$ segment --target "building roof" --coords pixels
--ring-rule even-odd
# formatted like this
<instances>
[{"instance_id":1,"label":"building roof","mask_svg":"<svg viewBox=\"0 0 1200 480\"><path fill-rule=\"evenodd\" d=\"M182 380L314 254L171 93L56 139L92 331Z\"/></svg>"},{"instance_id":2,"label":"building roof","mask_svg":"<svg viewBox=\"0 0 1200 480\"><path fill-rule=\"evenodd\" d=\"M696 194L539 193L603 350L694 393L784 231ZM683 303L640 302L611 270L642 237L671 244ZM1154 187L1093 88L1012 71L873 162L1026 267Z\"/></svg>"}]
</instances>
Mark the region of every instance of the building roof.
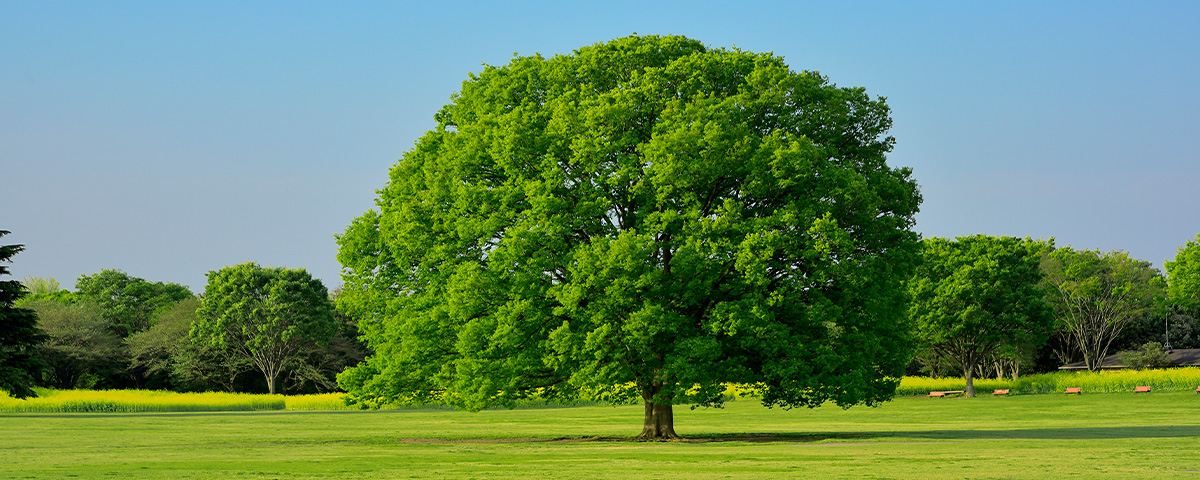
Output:
<instances>
[{"instance_id":1,"label":"building roof","mask_svg":"<svg viewBox=\"0 0 1200 480\"><path fill-rule=\"evenodd\" d=\"M1172 367L1200 366L1200 349L1174 349L1167 355ZM1100 369L1124 369L1126 367L1122 360L1122 353L1117 353L1106 356L1101 363ZM1087 368L1083 360L1059 367L1059 370L1086 370Z\"/></svg>"}]
</instances>

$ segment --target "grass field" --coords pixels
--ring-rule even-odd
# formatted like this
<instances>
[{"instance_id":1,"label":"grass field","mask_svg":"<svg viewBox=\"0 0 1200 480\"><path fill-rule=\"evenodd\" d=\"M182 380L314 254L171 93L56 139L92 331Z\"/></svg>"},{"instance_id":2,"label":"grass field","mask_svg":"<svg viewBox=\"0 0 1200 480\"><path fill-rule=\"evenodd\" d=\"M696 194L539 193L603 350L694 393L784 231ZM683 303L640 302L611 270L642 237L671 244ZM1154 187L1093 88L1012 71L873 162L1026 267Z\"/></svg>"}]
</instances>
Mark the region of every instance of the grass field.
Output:
<instances>
[{"instance_id":1,"label":"grass field","mask_svg":"<svg viewBox=\"0 0 1200 480\"><path fill-rule=\"evenodd\" d=\"M570 478L659 479L663 478L742 479L775 478L1200 478L1200 394L1174 392L1145 394L1029 395L967 399L900 398L879 408L792 410L765 409L752 400L738 400L721 409L676 409L676 427L685 442L642 443L629 440L640 429L641 407L534 408L473 413L437 409L378 411L294 411L84 414L10 413L0 415L0 478L323 478Z\"/></svg>"}]
</instances>

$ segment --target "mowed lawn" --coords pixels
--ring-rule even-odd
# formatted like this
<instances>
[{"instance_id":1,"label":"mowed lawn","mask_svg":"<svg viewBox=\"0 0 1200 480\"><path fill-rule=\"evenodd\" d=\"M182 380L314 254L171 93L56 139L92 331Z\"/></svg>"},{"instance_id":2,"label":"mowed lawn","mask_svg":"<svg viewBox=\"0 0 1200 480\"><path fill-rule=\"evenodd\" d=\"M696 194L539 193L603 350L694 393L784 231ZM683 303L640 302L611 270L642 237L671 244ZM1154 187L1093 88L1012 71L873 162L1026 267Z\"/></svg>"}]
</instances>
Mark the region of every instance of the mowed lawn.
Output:
<instances>
[{"instance_id":1,"label":"mowed lawn","mask_svg":"<svg viewBox=\"0 0 1200 480\"><path fill-rule=\"evenodd\" d=\"M1200 478L1200 395L1189 393L1040 395L968 399L901 398L877 408L766 409L750 399L731 402L723 409L676 409L676 430L688 439L681 442L649 443L630 440L640 430L641 406L549 408L468 412L432 409L387 411L70 414L0 414L0 478L323 478L330 479L467 478L759 479L764 478Z\"/></svg>"}]
</instances>

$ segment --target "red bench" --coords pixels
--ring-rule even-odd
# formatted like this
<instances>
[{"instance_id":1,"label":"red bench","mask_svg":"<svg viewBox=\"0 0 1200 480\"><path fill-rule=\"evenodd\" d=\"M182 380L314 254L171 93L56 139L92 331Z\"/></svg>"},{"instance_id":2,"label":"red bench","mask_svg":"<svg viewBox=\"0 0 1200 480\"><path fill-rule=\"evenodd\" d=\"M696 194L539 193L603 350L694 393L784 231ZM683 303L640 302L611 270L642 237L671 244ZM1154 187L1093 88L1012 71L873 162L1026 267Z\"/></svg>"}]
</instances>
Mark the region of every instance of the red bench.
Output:
<instances>
[{"instance_id":1,"label":"red bench","mask_svg":"<svg viewBox=\"0 0 1200 480\"><path fill-rule=\"evenodd\" d=\"M1067 388L1064 393L1067 394L1081 394L1081 388L1079 387L1070 387L1072 388Z\"/></svg>"},{"instance_id":2,"label":"red bench","mask_svg":"<svg viewBox=\"0 0 1200 480\"><path fill-rule=\"evenodd\" d=\"M947 395L960 394L965 394L965 391L932 391L929 393L929 397L946 397Z\"/></svg>"},{"instance_id":3,"label":"red bench","mask_svg":"<svg viewBox=\"0 0 1200 480\"><path fill-rule=\"evenodd\" d=\"M1134 391L1134 393L1150 393L1151 391L1151 386L1137 386Z\"/></svg>"}]
</instances>

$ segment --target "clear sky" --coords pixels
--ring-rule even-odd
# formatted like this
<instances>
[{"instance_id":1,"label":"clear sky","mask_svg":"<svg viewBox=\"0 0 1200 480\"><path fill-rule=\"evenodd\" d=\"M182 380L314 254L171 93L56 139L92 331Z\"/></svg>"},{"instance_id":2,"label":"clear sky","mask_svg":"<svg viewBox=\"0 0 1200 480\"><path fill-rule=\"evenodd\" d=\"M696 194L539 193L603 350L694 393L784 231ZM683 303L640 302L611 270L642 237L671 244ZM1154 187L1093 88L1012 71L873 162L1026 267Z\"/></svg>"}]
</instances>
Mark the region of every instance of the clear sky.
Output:
<instances>
[{"instance_id":1,"label":"clear sky","mask_svg":"<svg viewBox=\"0 0 1200 480\"><path fill-rule=\"evenodd\" d=\"M897 143L889 163L912 166L925 197L916 229L929 237L979 233L1056 238L1060 246L1124 251L1159 266L1200 229L1200 2L655 2L647 1L565 2L65 2L4 0L0 9L0 229L12 230L0 243L26 243L27 251L14 258L13 275L54 277L70 288L79 275L113 267L153 281L174 281L202 292L207 271L249 260L272 266L305 267L332 288L340 284L334 236L371 205L391 166L433 122L432 115L480 64L506 64L514 53L550 55L631 34L681 34L714 46L776 52L795 70L817 70L841 86L862 86L891 104Z\"/></svg>"}]
</instances>

